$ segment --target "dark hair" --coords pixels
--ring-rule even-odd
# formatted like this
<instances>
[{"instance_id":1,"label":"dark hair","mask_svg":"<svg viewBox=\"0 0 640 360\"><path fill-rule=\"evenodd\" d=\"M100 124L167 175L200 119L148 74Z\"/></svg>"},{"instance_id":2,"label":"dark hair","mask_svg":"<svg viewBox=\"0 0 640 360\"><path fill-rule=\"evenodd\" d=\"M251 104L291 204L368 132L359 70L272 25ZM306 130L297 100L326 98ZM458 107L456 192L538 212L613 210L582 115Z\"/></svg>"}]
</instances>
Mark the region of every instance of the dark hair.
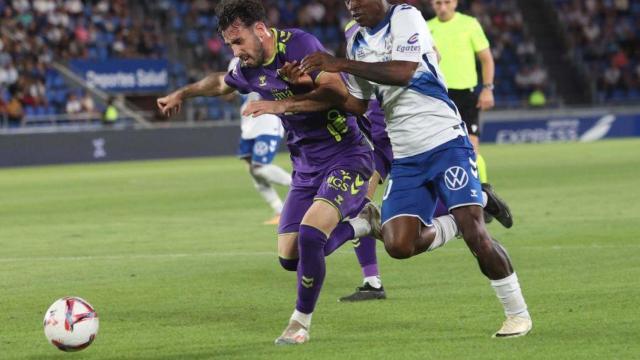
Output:
<instances>
[{"instance_id":1,"label":"dark hair","mask_svg":"<svg viewBox=\"0 0 640 360\"><path fill-rule=\"evenodd\" d=\"M219 33L220 32L224 31L237 20L240 20L244 25L248 27L258 22L266 22L266 12L260 0L223 0L218 5L215 12L219 19L218 28Z\"/></svg>"}]
</instances>

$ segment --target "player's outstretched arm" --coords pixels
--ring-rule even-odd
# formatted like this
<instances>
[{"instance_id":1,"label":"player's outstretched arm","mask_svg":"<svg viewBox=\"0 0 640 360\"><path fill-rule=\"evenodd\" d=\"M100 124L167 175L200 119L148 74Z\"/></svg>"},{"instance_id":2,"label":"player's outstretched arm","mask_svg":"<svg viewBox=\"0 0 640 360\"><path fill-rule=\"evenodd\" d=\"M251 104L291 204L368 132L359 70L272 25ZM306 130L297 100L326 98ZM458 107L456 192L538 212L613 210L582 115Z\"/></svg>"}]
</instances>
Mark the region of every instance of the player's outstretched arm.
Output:
<instances>
[{"instance_id":1,"label":"player's outstretched arm","mask_svg":"<svg viewBox=\"0 0 640 360\"><path fill-rule=\"evenodd\" d=\"M337 58L329 54L322 52L317 52L302 59L301 68L306 74L313 71L322 71L334 73L345 72L370 81L380 84L400 86L407 86L413 77L418 65L416 62L395 60L386 62L370 63L341 58Z\"/></svg>"},{"instance_id":2,"label":"player's outstretched arm","mask_svg":"<svg viewBox=\"0 0 640 360\"><path fill-rule=\"evenodd\" d=\"M263 100L250 102L244 110L243 115L248 116L258 116L264 114L276 114L302 112L310 112L323 111L332 108L344 108L349 105L352 109L346 111L357 113L353 110L357 110L359 114L366 112L366 105L358 107L355 106L341 78L338 74L328 73L322 73L315 79L315 89L305 94L298 95L279 101L267 101Z\"/></svg>"},{"instance_id":3,"label":"player's outstretched arm","mask_svg":"<svg viewBox=\"0 0 640 360\"><path fill-rule=\"evenodd\" d=\"M211 74L199 81L185 86L164 97L157 99L157 106L164 115L169 117L175 115L180 111L183 101L189 98L201 96L218 96L228 94L236 90L227 85L224 80L226 73L221 72Z\"/></svg>"}]
</instances>

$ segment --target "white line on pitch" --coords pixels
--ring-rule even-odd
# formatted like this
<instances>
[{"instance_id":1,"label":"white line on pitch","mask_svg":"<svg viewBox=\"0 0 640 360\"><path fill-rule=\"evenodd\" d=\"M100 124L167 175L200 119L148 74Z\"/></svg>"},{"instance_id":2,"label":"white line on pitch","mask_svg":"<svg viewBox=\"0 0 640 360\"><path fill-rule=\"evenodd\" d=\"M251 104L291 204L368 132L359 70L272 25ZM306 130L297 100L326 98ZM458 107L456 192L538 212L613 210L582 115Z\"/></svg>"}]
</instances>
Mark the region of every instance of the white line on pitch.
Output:
<instances>
[{"instance_id":1,"label":"white line on pitch","mask_svg":"<svg viewBox=\"0 0 640 360\"><path fill-rule=\"evenodd\" d=\"M165 254L103 255L71 256L63 256L57 257L53 256L43 257L14 257L0 258L0 263L21 262L56 261L79 261L102 260L125 260L148 259L172 259L183 258L206 257L228 257L271 256L277 256L277 251L229 251L225 252L178 253L172 254ZM570 250L624 249L640 249L640 244L603 245L597 244L582 246L562 246L558 245L546 246L524 246L518 247L511 244L510 248L517 251L522 250L551 250L555 251ZM465 252L470 251L466 248L451 248L438 250L440 253L453 252ZM334 254L345 255L352 254L351 248L337 250ZM377 253L384 254L384 250L379 249Z\"/></svg>"}]
</instances>

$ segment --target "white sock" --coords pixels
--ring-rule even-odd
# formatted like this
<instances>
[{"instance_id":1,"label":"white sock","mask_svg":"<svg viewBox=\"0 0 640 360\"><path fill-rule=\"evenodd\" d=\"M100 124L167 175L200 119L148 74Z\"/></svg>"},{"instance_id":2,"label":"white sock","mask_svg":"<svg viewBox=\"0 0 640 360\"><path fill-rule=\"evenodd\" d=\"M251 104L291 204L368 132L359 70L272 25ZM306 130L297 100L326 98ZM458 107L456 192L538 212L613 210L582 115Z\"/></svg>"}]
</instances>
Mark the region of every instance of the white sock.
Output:
<instances>
[{"instance_id":1,"label":"white sock","mask_svg":"<svg viewBox=\"0 0 640 360\"><path fill-rule=\"evenodd\" d=\"M290 319L290 321L294 321L294 320L298 322L302 325L308 330L309 330L311 323L312 313L308 314L307 314L300 312L296 309L293 313Z\"/></svg>"},{"instance_id":2,"label":"white sock","mask_svg":"<svg viewBox=\"0 0 640 360\"><path fill-rule=\"evenodd\" d=\"M482 191L482 195L483 199L482 204L483 204L483 208L486 207L488 200L488 196L486 192Z\"/></svg>"},{"instance_id":3,"label":"white sock","mask_svg":"<svg viewBox=\"0 0 640 360\"><path fill-rule=\"evenodd\" d=\"M494 289L498 298L503 305L505 314L507 316L518 316L526 318L530 318L525 301L522 294L516 273L515 272L508 277L498 280L491 280L491 285Z\"/></svg>"},{"instance_id":4,"label":"white sock","mask_svg":"<svg viewBox=\"0 0 640 360\"><path fill-rule=\"evenodd\" d=\"M362 218L356 217L357 218L349 219L348 221L352 227L354 231L354 238L358 238L369 235L371 231L371 226L368 221Z\"/></svg>"},{"instance_id":5,"label":"white sock","mask_svg":"<svg viewBox=\"0 0 640 360\"><path fill-rule=\"evenodd\" d=\"M254 177L254 184L256 189L263 198L272 208L276 214L282 213L283 203L275 189L271 185L265 181L259 178Z\"/></svg>"},{"instance_id":6,"label":"white sock","mask_svg":"<svg viewBox=\"0 0 640 360\"><path fill-rule=\"evenodd\" d=\"M280 167L276 165L270 164L256 166L253 171L254 174L263 178L269 182L272 183L285 186L290 186L292 179L290 174Z\"/></svg>"},{"instance_id":7,"label":"white sock","mask_svg":"<svg viewBox=\"0 0 640 360\"><path fill-rule=\"evenodd\" d=\"M363 285L367 283L373 287L377 289L379 289L382 287L382 283L380 277L378 276L369 276L364 278Z\"/></svg>"},{"instance_id":8,"label":"white sock","mask_svg":"<svg viewBox=\"0 0 640 360\"><path fill-rule=\"evenodd\" d=\"M446 215L433 219L433 225L435 229L436 233L434 240L427 250L428 251L432 251L444 245L449 241L455 238L458 231L457 225L453 216L451 215Z\"/></svg>"}]
</instances>

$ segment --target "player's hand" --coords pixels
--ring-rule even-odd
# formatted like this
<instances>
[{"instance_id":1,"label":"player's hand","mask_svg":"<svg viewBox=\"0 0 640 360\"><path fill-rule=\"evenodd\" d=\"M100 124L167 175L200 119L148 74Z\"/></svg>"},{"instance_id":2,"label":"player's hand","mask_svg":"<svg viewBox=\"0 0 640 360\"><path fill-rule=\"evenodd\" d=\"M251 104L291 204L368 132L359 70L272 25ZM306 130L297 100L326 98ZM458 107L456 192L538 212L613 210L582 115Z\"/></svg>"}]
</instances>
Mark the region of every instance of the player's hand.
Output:
<instances>
[{"instance_id":1,"label":"player's hand","mask_svg":"<svg viewBox=\"0 0 640 360\"><path fill-rule=\"evenodd\" d=\"M322 71L334 73L341 72L342 70L342 65L345 59L339 59L327 53L323 52L317 52L312 54L305 57L302 61L300 66L302 71L307 74L314 71Z\"/></svg>"},{"instance_id":2,"label":"player's hand","mask_svg":"<svg viewBox=\"0 0 640 360\"><path fill-rule=\"evenodd\" d=\"M299 86L313 86L313 81L310 76L305 74L301 69L297 60L292 61L291 63L287 62L281 68L277 70L278 75L285 81L291 84Z\"/></svg>"},{"instance_id":3,"label":"player's hand","mask_svg":"<svg viewBox=\"0 0 640 360\"><path fill-rule=\"evenodd\" d=\"M484 88L480 93L476 107L480 109L481 110L487 110L492 108L495 106L495 102L493 93L492 89Z\"/></svg>"},{"instance_id":4,"label":"player's hand","mask_svg":"<svg viewBox=\"0 0 640 360\"><path fill-rule=\"evenodd\" d=\"M176 114L180 111L183 100L182 99L181 93L176 91L176 92L170 94L164 97L157 99L157 105L161 113L165 116L170 117Z\"/></svg>"},{"instance_id":5,"label":"player's hand","mask_svg":"<svg viewBox=\"0 0 640 360\"><path fill-rule=\"evenodd\" d=\"M251 116L255 117L266 114L272 114L276 115L281 114L286 112L286 107L283 101L274 101L258 100L256 101L252 101L248 103L242 114L244 116Z\"/></svg>"}]
</instances>

